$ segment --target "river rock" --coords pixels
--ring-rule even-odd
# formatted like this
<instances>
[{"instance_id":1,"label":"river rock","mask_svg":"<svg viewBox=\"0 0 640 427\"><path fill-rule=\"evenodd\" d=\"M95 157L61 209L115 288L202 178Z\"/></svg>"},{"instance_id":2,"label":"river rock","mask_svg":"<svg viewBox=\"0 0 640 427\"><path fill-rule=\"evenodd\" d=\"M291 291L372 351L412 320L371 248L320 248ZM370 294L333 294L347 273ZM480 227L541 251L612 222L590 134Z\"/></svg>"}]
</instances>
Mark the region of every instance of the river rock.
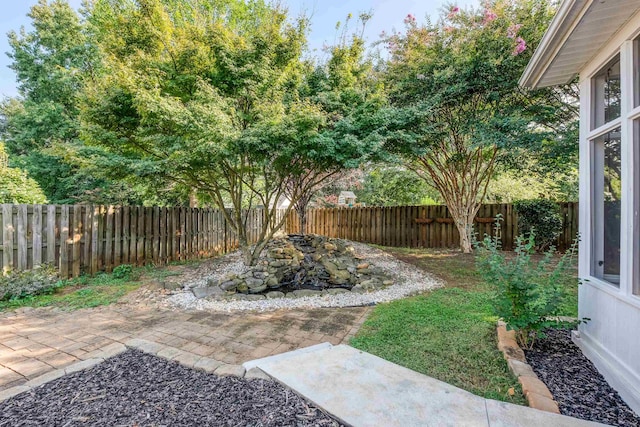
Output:
<instances>
[{"instance_id":1,"label":"river rock","mask_svg":"<svg viewBox=\"0 0 640 427\"><path fill-rule=\"evenodd\" d=\"M316 290L305 289L302 289L298 290L294 290L293 293L294 297L299 298L299 297L312 296L317 296L322 294L322 291Z\"/></svg>"},{"instance_id":2,"label":"river rock","mask_svg":"<svg viewBox=\"0 0 640 427\"><path fill-rule=\"evenodd\" d=\"M262 285L257 287L251 288L249 288L249 293L252 294L256 294L262 292L267 289L267 285L265 284Z\"/></svg>"},{"instance_id":3,"label":"river rock","mask_svg":"<svg viewBox=\"0 0 640 427\"><path fill-rule=\"evenodd\" d=\"M266 294L266 298L268 299L283 298L285 297L285 294L283 292L275 291L271 291Z\"/></svg>"},{"instance_id":4,"label":"river rock","mask_svg":"<svg viewBox=\"0 0 640 427\"><path fill-rule=\"evenodd\" d=\"M251 277L246 279L245 282L247 285L249 289L251 289L263 286L264 282L263 280L256 278Z\"/></svg>"},{"instance_id":5,"label":"river rock","mask_svg":"<svg viewBox=\"0 0 640 427\"><path fill-rule=\"evenodd\" d=\"M222 283L218 286L224 291L229 292L236 292L237 287L237 283L233 281L227 281Z\"/></svg>"}]
</instances>

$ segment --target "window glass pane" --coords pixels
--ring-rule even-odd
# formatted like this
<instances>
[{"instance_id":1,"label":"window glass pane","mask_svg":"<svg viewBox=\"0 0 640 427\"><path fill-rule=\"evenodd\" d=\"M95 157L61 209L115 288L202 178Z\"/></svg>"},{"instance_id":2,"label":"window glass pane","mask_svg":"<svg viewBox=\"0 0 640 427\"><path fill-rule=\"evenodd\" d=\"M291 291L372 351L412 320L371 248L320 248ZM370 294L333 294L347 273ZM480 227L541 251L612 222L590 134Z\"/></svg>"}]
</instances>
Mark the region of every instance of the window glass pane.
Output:
<instances>
[{"instance_id":1,"label":"window glass pane","mask_svg":"<svg viewBox=\"0 0 640 427\"><path fill-rule=\"evenodd\" d=\"M600 137L593 141L594 147L592 178L593 176L592 235L593 244L592 251L592 275L617 285L619 284L620 268L621 202L620 128L619 128Z\"/></svg>"},{"instance_id":2,"label":"window glass pane","mask_svg":"<svg viewBox=\"0 0 640 427\"><path fill-rule=\"evenodd\" d=\"M618 55L593 78L593 102L594 104L592 109L594 116L592 121L594 129L620 117L621 98L620 83L620 60Z\"/></svg>"}]
</instances>

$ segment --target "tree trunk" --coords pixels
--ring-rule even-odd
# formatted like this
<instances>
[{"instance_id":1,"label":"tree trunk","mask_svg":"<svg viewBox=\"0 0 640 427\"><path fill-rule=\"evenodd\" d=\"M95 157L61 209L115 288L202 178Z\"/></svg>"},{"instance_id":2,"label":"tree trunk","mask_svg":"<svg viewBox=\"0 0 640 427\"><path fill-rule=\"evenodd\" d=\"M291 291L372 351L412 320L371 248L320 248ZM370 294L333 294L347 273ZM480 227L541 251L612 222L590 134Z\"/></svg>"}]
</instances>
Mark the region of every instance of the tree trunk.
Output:
<instances>
[{"instance_id":1,"label":"tree trunk","mask_svg":"<svg viewBox=\"0 0 640 427\"><path fill-rule=\"evenodd\" d=\"M463 253L467 254L472 252L472 224L462 223L455 221L456 226L458 230L460 237L460 247Z\"/></svg>"},{"instance_id":2,"label":"tree trunk","mask_svg":"<svg viewBox=\"0 0 640 427\"><path fill-rule=\"evenodd\" d=\"M299 221L299 226L300 234L304 235L307 231L306 232L307 224L307 214L306 209L301 209L303 210L296 212L298 213Z\"/></svg>"},{"instance_id":3,"label":"tree trunk","mask_svg":"<svg viewBox=\"0 0 640 427\"><path fill-rule=\"evenodd\" d=\"M449 206L449 210L460 235L460 247L463 253L471 253L473 249L473 223L476 215L480 207L479 203L474 203L470 206Z\"/></svg>"}]
</instances>

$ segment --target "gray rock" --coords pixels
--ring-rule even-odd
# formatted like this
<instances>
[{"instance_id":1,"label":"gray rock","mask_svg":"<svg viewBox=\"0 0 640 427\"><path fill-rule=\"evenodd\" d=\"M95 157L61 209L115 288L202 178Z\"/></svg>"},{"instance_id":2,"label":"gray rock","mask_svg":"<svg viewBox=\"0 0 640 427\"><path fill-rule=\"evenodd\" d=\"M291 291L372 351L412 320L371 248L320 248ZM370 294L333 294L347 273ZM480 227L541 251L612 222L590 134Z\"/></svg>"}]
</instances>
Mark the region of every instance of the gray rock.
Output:
<instances>
[{"instance_id":1,"label":"gray rock","mask_svg":"<svg viewBox=\"0 0 640 427\"><path fill-rule=\"evenodd\" d=\"M277 291L271 291L266 294L266 298L268 299L283 298L285 297L285 294L283 292Z\"/></svg>"},{"instance_id":2,"label":"gray rock","mask_svg":"<svg viewBox=\"0 0 640 427\"><path fill-rule=\"evenodd\" d=\"M341 294L351 292L347 289L343 288L330 288L326 290L328 294L333 295Z\"/></svg>"},{"instance_id":3,"label":"gray rock","mask_svg":"<svg viewBox=\"0 0 640 427\"><path fill-rule=\"evenodd\" d=\"M334 251L338 249L339 248L335 245L331 243L328 242L324 244L324 249L328 251Z\"/></svg>"},{"instance_id":4,"label":"gray rock","mask_svg":"<svg viewBox=\"0 0 640 427\"><path fill-rule=\"evenodd\" d=\"M331 274L333 280L337 279L348 280L351 278L351 274L349 271L345 270L338 270L335 274Z\"/></svg>"},{"instance_id":5,"label":"gray rock","mask_svg":"<svg viewBox=\"0 0 640 427\"><path fill-rule=\"evenodd\" d=\"M192 293L193 293L195 297L199 299L214 296L221 296L225 294L223 290L216 286L212 287L197 287L192 289Z\"/></svg>"},{"instance_id":6,"label":"gray rock","mask_svg":"<svg viewBox=\"0 0 640 427\"><path fill-rule=\"evenodd\" d=\"M253 275L254 278L262 280L268 277L269 275L269 273L268 272L258 271L256 272L254 272Z\"/></svg>"},{"instance_id":7,"label":"gray rock","mask_svg":"<svg viewBox=\"0 0 640 427\"><path fill-rule=\"evenodd\" d=\"M359 285L355 285L351 290L351 292L356 293L363 294L361 293L366 293L367 291Z\"/></svg>"},{"instance_id":8,"label":"gray rock","mask_svg":"<svg viewBox=\"0 0 640 427\"><path fill-rule=\"evenodd\" d=\"M339 285L343 285L349 283L349 281L348 279L336 278L332 278L328 280L333 284Z\"/></svg>"},{"instance_id":9,"label":"gray rock","mask_svg":"<svg viewBox=\"0 0 640 427\"><path fill-rule=\"evenodd\" d=\"M267 289L267 285L266 284L262 284L264 285L252 288L249 288L249 293L252 294L256 294L262 292Z\"/></svg>"},{"instance_id":10,"label":"gray rock","mask_svg":"<svg viewBox=\"0 0 640 427\"><path fill-rule=\"evenodd\" d=\"M395 283L391 280L385 280L381 283L385 286L390 286L394 284Z\"/></svg>"},{"instance_id":11,"label":"gray rock","mask_svg":"<svg viewBox=\"0 0 640 427\"><path fill-rule=\"evenodd\" d=\"M277 277L269 277L265 282L268 287L272 288L276 288L280 286L280 285L279 281Z\"/></svg>"},{"instance_id":12,"label":"gray rock","mask_svg":"<svg viewBox=\"0 0 640 427\"><path fill-rule=\"evenodd\" d=\"M226 282L221 283L219 287L224 291L229 292L235 292L237 287L237 284L233 281L226 281Z\"/></svg>"},{"instance_id":13,"label":"gray rock","mask_svg":"<svg viewBox=\"0 0 640 427\"><path fill-rule=\"evenodd\" d=\"M237 284L237 289L236 287L237 292L241 292L244 293L248 292L248 288L249 289L246 283L244 282L239 282L241 283Z\"/></svg>"},{"instance_id":14,"label":"gray rock","mask_svg":"<svg viewBox=\"0 0 640 427\"><path fill-rule=\"evenodd\" d=\"M250 289L263 286L264 282L263 280L251 277L246 279L245 282L249 288Z\"/></svg>"}]
</instances>

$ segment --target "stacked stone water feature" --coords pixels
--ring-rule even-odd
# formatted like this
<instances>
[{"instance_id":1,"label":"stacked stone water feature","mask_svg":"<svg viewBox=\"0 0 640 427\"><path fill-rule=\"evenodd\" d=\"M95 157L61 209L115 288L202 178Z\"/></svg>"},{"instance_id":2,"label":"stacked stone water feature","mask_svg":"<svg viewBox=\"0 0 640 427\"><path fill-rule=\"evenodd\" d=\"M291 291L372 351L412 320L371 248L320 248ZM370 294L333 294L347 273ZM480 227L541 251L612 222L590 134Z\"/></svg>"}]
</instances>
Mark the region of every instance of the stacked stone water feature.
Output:
<instances>
[{"instance_id":1,"label":"stacked stone water feature","mask_svg":"<svg viewBox=\"0 0 640 427\"><path fill-rule=\"evenodd\" d=\"M250 267L243 274L230 274L217 281L212 280L207 284L214 289L207 293L210 297L252 300L267 298L295 298L299 297L350 292L362 293L379 289L392 285L393 281L380 270L355 254L354 248L343 240L314 235L291 235L273 240L266 247L265 255L256 266Z\"/></svg>"}]
</instances>

